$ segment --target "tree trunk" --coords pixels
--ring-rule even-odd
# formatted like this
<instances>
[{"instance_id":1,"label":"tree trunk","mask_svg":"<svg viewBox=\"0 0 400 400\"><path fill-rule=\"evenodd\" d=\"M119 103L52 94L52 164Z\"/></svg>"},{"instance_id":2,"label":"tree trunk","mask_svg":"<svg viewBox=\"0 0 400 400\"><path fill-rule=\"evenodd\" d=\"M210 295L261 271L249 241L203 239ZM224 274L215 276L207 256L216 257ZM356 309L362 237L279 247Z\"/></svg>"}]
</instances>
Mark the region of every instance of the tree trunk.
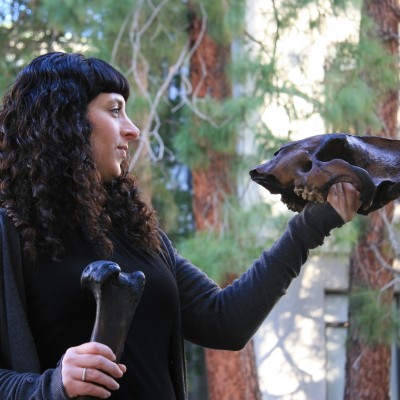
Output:
<instances>
[{"instance_id":1,"label":"tree trunk","mask_svg":"<svg viewBox=\"0 0 400 400\"><path fill-rule=\"evenodd\" d=\"M261 400L253 346L250 342L242 351L235 352L205 349L207 377L209 391L209 400ZM192 47L195 43L199 44L190 61L190 78L194 94L199 98L218 100L222 100L231 96L231 87L225 70L231 58L230 44L224 45L216 43L207 33L202 31L202 21L198 16L195 10L189 6L190 24L189 33ZM231 160L229 156L208 148L207 153L209 164L201 168L192 170L193 184L193 208L196 230L200 231L209 230L219 232L223 227L221 209L226 196L235 193L236 187L235 183L236 177L232 177Z\"/></svg>"},{"instance_id":2,"label":"tree trunk","mask_svg":"<svg viewBox=\"0 0 400 400\"><path fill-rule=\"evenodd\" d=\"M368 345L361 339L358 331L352 322L357 311L349 308L349 318L350 324L347 351L346 376L346 385L345 400L384 400L389 399L391 350L389 346L384 344ZM393 279L392 273L382 265L381 261L377 259L375 250L379 252L390 266L393 260L385 236L385 225L379 211L370 214L368 218L369 229L358 242L354 256L351 261L350 276L351 287L350 293L358 287L366 287L372 289L378 289L382 287ZM384 207L383 212L387 212L387 218L391 220L393 213L393 204ZM383 301L390 303L394 300L392 290L387 290Z\"/></svg>"},{"instance_id":3,"label":"tree trunk","mask_svg":"<svg viewBox=\"0 0 400 400\"><path fill-rule=\"evenodd\" d=\"M209 400L223 399L236 400L261 400L261 396L259 388L257 375L255 374L256 368L254 356L254 350L253 343L251 340L243 350L237 352L208 350L205 353L206 359L207 377L209 389Z\"/></svg>"},{"instance_id":4,"label":"tree trunk","mask_svg":"<svg viewBox=\"0 0 400 400\"><path fill-rule=\"evenodd\" d=\"M360 337L359 333L353 322L356 311L350 307L349 312L350 325L347 352L345 400L384 400L389 399L390 387L390 374L391 352L390 347L384 344L368 345ZM372 289L380 289L392 280L393 276L389 269L385 268L377 255L380 254L383 260L390 266L394 260L386 237L385 216L389 222L392 220L394 207L392 203L382 209L370 214L367 219L367 225L365 233L360 238L351 261L350 276L350 293L360 286ZM365 0L364 5L366 15L370 16L375 22L378 34L383 44L395 58L396 62L393 66L393 70L397 75L399 13L397 0ZM378 133L370 133L391 138L396 138L398 102L397 87L387 93L380 106L379 112L383 127L382 131ZM383 300L389 304L393 301L393 291L387 290Z\"/></svg>"},{"instance_id":5,"label":"tree trunk","mask_svg":"<svg viewBox=\"0 0 400 400\"><path fill-rule=\"evenodd\" d=\"M226 195L234 193L234 185L235 179L230 179L231 175L230 166L230 159L225 155L209 150L207 155L210 162L209 166L204 169L200 169L192 170L193 192L193 207L196 230L201 231L207 230L218 231L221 227L221 208L224 202Z\"/></svg>"}]
</instances>

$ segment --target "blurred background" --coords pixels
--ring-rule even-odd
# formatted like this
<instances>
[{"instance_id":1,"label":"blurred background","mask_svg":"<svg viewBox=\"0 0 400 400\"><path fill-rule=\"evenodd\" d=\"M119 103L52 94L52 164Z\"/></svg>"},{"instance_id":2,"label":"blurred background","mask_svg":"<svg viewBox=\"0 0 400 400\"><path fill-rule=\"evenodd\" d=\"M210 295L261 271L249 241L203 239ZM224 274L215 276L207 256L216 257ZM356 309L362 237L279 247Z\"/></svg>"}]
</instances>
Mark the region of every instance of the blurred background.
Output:
<instances>
[{"instance_id":1,"label":"blurred background","mask_svg":"<svg viewBox=\"0 0 400 400\"><path fill-rule=\"evenodd\" d=\"M78 52L104 59L121 71L131 83L132 94L127 105L128 114L141 130L141 138L131 149L131 172L138 177L143 195L158 210L161 226L173 240L179 251L223 286L229 284L281 235L289 218L294 215L274 196L250 180L248 170L268 159L284 143L317 134L338 132L398 138L398 28L400 13L398 0L79 0L0 0L0 94L4 92L22 67L34 57L50 51ZM397 203L392 203L366 217L359 217L329 237L322 249L313 251L309 261L245 350L230 353L202 349L187 343L190 400L282 400L400 399L398 354L399 298L397 289L399 244Z\"/></svg>"}]
</instances>

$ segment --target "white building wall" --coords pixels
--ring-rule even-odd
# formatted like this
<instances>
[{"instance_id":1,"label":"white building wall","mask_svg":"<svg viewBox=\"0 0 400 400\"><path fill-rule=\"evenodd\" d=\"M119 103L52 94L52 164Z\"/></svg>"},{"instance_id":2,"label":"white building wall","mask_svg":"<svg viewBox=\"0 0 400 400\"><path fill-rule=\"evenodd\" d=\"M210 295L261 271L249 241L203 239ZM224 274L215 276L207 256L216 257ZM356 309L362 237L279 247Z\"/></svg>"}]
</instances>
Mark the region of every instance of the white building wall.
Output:
<instances>
[{"instance_id":1,"label":"white building wall","mask_svg":"<svg viewBox=\"0 0 400 400\"><path fill-rule=\"evenodd\" d=\"M326 309L326 289L334 290L339 292L347 289L348 256L334 257L327 255L312 256L303 267L300 276L293 281L286 294L275 307L256 335L255 340L256 359L260 378L260 385L264 400L342 400L344 370L336 370L341 364L344 368L344 348L331 349L330 354L333 359L335 368L331 368L331 374L335 373L333 385L328 385L327 374L327 342L325 322L329 314ZM329 344L335 346L334 338L332 334ZM331 315L332 321L338 317Z\"/></svg>"}]
</instances>

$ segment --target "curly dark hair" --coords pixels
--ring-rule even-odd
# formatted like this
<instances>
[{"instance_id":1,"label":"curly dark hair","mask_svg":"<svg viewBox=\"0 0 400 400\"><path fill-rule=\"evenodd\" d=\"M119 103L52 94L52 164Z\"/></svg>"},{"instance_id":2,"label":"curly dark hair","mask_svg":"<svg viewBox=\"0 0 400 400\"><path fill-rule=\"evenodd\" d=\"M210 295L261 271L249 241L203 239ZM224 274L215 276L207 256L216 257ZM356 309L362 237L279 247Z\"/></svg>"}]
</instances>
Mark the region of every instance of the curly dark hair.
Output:
<instances>
[{"instance_id":1,"label":"curly dark hair","mask_svg":"<svg viewBox=\"0 0 400 400\"><path fill-rule=\"evenodd\" d=\"M24 261L34 262L39 254L45 254L56 260L64 253L64 235L80 228L99 254L105 257L112 253L113 247L109 234L111 228L120 232L131 241L132 247L155 252L161 247L155 212L141 200L136 180L128 174L128 162L123 162L121 176L108 183L103 182L95 166L90 145L91 126L86 116L88 103L101 93L119 93L127 100L129 96L129 85L125 77L106 62L95 58L85 58L82 54L54 52L37 57L20 72L15 81L4 95L0 111L0 206L6 209L6 213L21 236Z\"/></svg>"}]
</instances>

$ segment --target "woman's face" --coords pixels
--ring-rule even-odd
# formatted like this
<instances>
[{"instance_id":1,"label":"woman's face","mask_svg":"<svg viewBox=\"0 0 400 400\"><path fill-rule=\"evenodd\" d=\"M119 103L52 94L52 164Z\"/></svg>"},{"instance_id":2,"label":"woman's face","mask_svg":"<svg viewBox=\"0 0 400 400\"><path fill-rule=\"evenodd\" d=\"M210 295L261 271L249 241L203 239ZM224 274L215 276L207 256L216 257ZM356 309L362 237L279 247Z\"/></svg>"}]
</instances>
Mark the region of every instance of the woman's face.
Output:
<instances>
[{"instance_id":1,"label":"woman's face","mask_svg":"<svg viewBox=\"0 0 400 400\"><path fill-rule=\"evenodd\" d=\"M92 126L91 145L94 161L103 181L109 181L121 175L121 162L127 157L128 151L128 144L130 140L138 139L139 134L139 130L126 115L125 108L125 101L122 95L115 93L101 93L88 104L87 118Z\"/></svg>"}]
</instances>

